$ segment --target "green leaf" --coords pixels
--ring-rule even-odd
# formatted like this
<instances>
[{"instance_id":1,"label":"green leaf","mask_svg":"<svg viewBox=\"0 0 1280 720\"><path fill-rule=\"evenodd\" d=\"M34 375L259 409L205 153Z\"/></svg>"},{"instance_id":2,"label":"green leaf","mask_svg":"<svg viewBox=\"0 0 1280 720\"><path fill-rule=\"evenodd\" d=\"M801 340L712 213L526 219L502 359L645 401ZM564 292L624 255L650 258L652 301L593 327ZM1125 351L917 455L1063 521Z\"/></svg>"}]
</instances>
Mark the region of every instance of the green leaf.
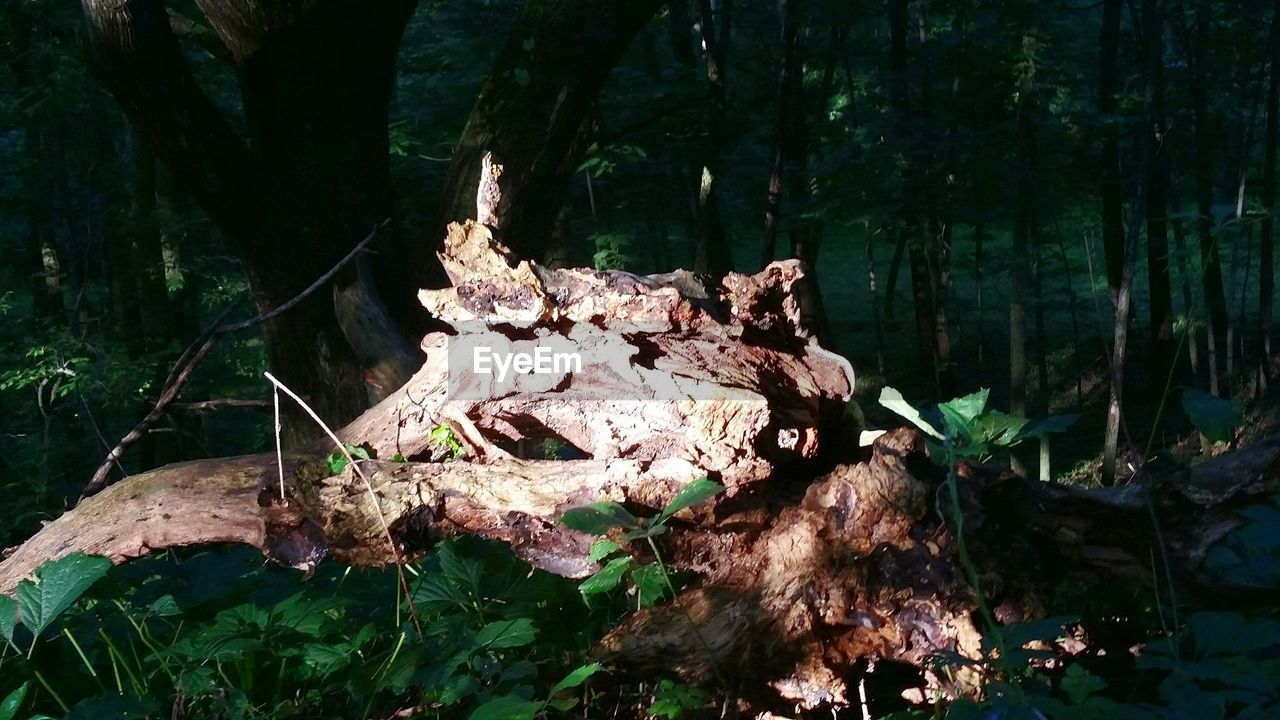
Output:
<instances>
[{"instance_id":1,"label":"green leaf","mask_svg":"<svg viewBox=\"0 0 1280 720\"><path fill-rule=\"evenodd\" d=\"M602 538L592 543L588 557L589 561L593 563L597 563L621 548L612 541L606 538Z\"/></svg>"},{"instance_id":2,"label":"green leaf","mask_svg":"<svg viewBox=\"0 0 1280 720\"><path fill-rule=\"evenodd\" d=\"M0 637L4 638L6 642L16 650L17 649L13 642L14 632L17 620L17 604L14 599L6 595L0 595Z\"/></svg>"},{"instance_id":3,"label":"green leaf","mask_svg":"<svg viewBox=\"0 0 1280 720\"><path fill-rule=\"evenodd\" d=\"M170 594L165 594L151 603L148 608L148 612L152 615L162 617L170 617L180 615L181 611L176 602L175 598Z\"/></svg>"},{"instance_id":4,"label":"green leaf","mask_svg":"<svg viewBox=\"0 0 1280 720\"><path fill-rule=\"evenodd\" d=\"M565 690L578 687L590 677L603 669L603 665L599 663L591 663L577 668L559 682L551 689L550 694L553 696Z\"/></svg>"},{"instance_id":5,"label":"green leaf","mask_svg":"<svg viewBox=\"0 0 1280 720\"><path fill-rule=\"evenodd\" d=\"M512 695L503 695L495 698L475 709L469 716L470 720L532 720L542 708L542 704Z\"/></svg>"},{"instance_id":6,"label":"green leaf","mask_svg":"<svg viewBox=\"0 0 1280 720\"><path fill-rule=\"evenodd\" d=\"M601 535L614 527L623 527L629 529L639 528L638 520L632 514L619 504L614 502L596 502L588 505L567 510L561 517L561 523L572 529L592 535Z\"/></svg>"},{"instance_id":7,"label":"green leaf","mask_svg":"<svg viewBox=\"0 0 1280 720\"><path fill-rule=\"evenodd\" d=\"M30 682L26 682L8 695L0 703L0 720L12 720L16 717L17 711L25 698Z\"/></svg>"},{"instance_id":8,"label":"green leaf","mask_svg":"<svg viewBox=\"0 0 1280 720\"><path fill-rule=\"evenodd\" d=\"M602 569L585 580L579 586L580 593L587 596L603 593L611 590L618 585L633 559L629 557L620 557L612 560Z\"/></svg>"},{"instance_id":9,"label":"green leaf","mask_svg":"<svg viewBox=\"0 0 1280 720\"><path fill-rule=\"evenodd\" d=\"M1042 419L1029 422L1017 432L1017 440L1042 437L1049 434L1065 432L1080 418L1078 414L1051 415Z\"/></svg>"},{"instance_id":10,"label":"green leaf","mask_svg":"<svg viewBox=\"0 0 1280 720\"><path fill-rule=\"evenodd\" d=\"M73 604L89 587L106 574L111 565L111 561L104 557L74 553L58 560L44 563L35 571L36 581L24 580L20 582L16 592L20 618L36 638L60 614Z\"/></svg>"},{"instance_id":11,"label":"green leaf","mask_svg":"<svg viewBox=\"0 0 1280 720\"><path fill-rule=\"evenodd\" d=\"M939 404L938 409L943 417L946 428L951 436L953 443L961 447L973 444L974 436L971 426L971 419L967 418L948 404Z\"/></svg>"},{"instance_id":12,"label":"green leaf","mask_svg":"<svg viewBox=\"0 0 1280 720\"><path fill-rule=\"evenodd\" d=\"M644 607L650 607L657 603L667 593L667 586L661 568L655 563L647 563L636 567L632 570L631 579L637 589L639 606Z\"/></svg>"},{"instance_id":13,"label":"green leaf","mask_svg":"<svg viewBox=\"0 0 1280 720\"><path fill-rule=\"evenodd\" d=\"M938 440L943 440L942 434L935 428L923 419L916 408L907 403L899 391L891 387L886 386L882 391L879 397L879 403L883 406L899 415L910 422L928 435Z\"/></svg>"},{"instance_id":14,"label":"green leaf","mask_svg":"<svg viewBox=\"0 0 1280 720\"><path fill-rule=\"evenodd\" d=\"M1184 387L1182 391L1182 403L1184 410L1193 426L1211 440L1218 442L1228 442L1233 439L1235 430L1242 420L1242 413L1231 399L1217 397L1196 388Z\"/></svg>"},{"instance_id":15,"label":"green leaf","mask_svg":"<svg viewBox=\"0 0 1280 720\"><path fill-rule=\"evenodd\" d=\"M531 620L527 618L517 618L512 620L503 620L490 623L480 630L475 637L475 643L477 647L486 648L509 648L518 647L530 644L535 640L536 632Z\"/></svg>"},{"instance_id":16,"label":"green leaf","mask_svg":"<svg viewBox=\"0 0 1280 720\"><path fill-rule=\"evenodd\" d=\"M724 491L725 487L704 477L695 480L682 488L666 506L652 524L661 525L672 516L681 510L701 503Z\"/></svg>"},{"instance_id":17,"label":"green leaf","mask_svg":"<svg viewBox=\"0 0 1280 720\"><path fill-rule=\"evenodd\" d=\"M634 530L628 532L622 536L622 542L629 543L641 539L656 537L666 533L668 529L664 524L652 524L651 525Z\"/></svg>"},{"instance_id":18,"label":"green leaf","mask_svg":"<svg viewBox=\"0 0 1280 720\"><path fill-rule=\"evenodd\" d=\"M1000 447L1006 447L1016 444L1022 439L1018 433L1030 423L1026 418L993 410L985 413L975 421L976 434L985 442Z\"/></svg>"},{"instance_id":19,"label":"green leaf","mask_svg":"<svg viewBox=\"0 0 1280 720\"><path fill-rule=\"evenodd\" d=\"M1079 664L1069 666L1061 682L1061 686L1073 705L1079 705L1085 702L1091 694L1104 689L1107 684L1104 680L1095 676Z\"/></svg>"},{"instance_id":20,"label":"green leaf","mask_svg":"<svg viewBox=\"0 0 1280 720\"><path fill-rule=\"evenodd\" d=\"M967 427L983 414L987 404L989 395L989 389L983 388L977 392L963 397L953 399L939 405L939 409L943 411L944 415L949 413L961 420L963 425Z\"/></svg>"},{"instance_id":21,"label":"green leaf","mask_svg":"<svg viewBox=\"0 0 1280 720\"><path fill-rule=\"evenodd\" d=\"M355 460L368 460L372 457L368 448L360 445L345 443L344 446L346 453L340 450L336 450L329 455L326 460L326 464L327 468L332 475L337 475L344 471L348 464L347 453Z\"/></svg>"}]
</instances>

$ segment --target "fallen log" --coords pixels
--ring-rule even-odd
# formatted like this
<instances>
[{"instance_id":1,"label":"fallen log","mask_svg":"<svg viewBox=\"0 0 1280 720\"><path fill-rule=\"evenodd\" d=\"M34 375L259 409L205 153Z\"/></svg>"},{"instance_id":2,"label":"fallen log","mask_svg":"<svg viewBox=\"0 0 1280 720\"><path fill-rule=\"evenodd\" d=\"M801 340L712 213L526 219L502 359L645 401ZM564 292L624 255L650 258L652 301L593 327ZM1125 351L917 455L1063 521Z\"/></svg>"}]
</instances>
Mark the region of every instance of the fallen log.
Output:
<instances>
[{"instance_id":1,"label":"fallen log","mask_svg":"<svg viewBox=\"0 0 1280 720\"><path fill-rule=\"evenodd\" d=\"M513 258L484 225L452 225L442 256L453 287L421 294L425 307L454 330L423 338L427 361L406 386L338 432L344 441L365 446L373 457L331 476L323 460L332 448L319 445L286 455L283 495L274 454L176 464L124 479L49 524L0 563L0 592L8 593L41 562L79 550L124 561L168 547L226 541L250 544L277 561L307 570L326 557L366 567L412 558L441 538L466 532L508 543L533 566L571 578L590 574L589 538L558 523L565 509L603 499L655 512L693 479L708 475L728 488L717 500L679 514L659 543L665 561L700 578L674 602L638 613L603 640L596 653L619 668L712 682L716 674L755 679L802 707L848 705L850 673L867 660L894 660L925 669L921 682L963 693L979 679L974 665L947 679L930 670L939 654L981 661L983 635L971 573L1000 623L1039 617L1058 579L1072 573L1149 587L1173 582L1181 604L1209 604L1228 594L1238 601L1275 602L1275 583L1223 578L1208 558L1250 521L1245 510L1275 498L1280 480L1280 436L1181 472L1097 492L1029 481L996 468L962 464L955 471L957 507L953 507L947 471L932 464L920 436L905 428L882 435L869 449L858 448L842 411L854 385L848 362L818 347L799 321L798 263L776 263L755 276L732 275L717 284L681 271L662 276L545 268ZM558 372L487 376L473 366L478 348L531 351L544 345L577 351L582 364ZM520 458L520 440L551 438L575 460ZM973 566L960 562L954 518L962 517Z\"/></svg>"}]
</instances>

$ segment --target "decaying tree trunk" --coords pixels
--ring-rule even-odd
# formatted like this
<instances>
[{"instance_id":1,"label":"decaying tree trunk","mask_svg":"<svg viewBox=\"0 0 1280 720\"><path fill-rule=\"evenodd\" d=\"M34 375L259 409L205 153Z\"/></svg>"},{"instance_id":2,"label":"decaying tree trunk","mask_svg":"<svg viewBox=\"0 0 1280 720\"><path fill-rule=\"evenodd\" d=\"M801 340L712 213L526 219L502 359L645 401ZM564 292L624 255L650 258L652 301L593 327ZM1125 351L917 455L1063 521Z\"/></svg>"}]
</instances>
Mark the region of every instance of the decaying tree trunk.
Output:
<instances>
[{"instance_id":1,"label":"decaying tree trunk","mask_svg":"<svg viewBox=\"0 0 1280 720\"><path fill-rule=\"evenodd\" d=\"M854 378L846 360L817 347L799 321L799 264L779 261L755 276L731 274L714 288L688 272L642 277L620 272L548 269L515 259L482 224L451 225L441 257L453 287L421 292L422 304L454 330L425 337L426 364L406 386L339 432L345 442L366 444L375 457L332 477L324 468L324 445L285 456L283 489L273 454L182 463L125 479L52 522L0 563L0 592L8 593L41 562L79 550L122 561L168 547L230 541L251 544L279 562L306 568L327 556L356 565L379 565L414 557L439 538L467 533L505 541L534 566L572 578L590 574L589 537L559 525L565 509L603 499L624 502L638 512L661 507L687 482L707 474L728 488L719 498L676 515L670 533L657 538L666 561L701 578L675 602L637 614L604 640L596 652L623 670L673 672L710 683L717 676L750 679L805 708L849 703L852 668L869 659L888 659L924 667L939 652L981 657L975 595L957 558L947 474L929 461L922 439L911 430L892 431L861 449L843 419ZM1208 548L1246 522L1237 510L1277 492L1280 438L1202 464L1187 475L1093 493L1020 478L1000 469L962 464L957 473L959 509L982 589L1001 623L1038 616L1055 580L1068 571L1150 585L1152 555L1166 559L1184 604L1222 593L1265 599L1268 588L1227 587L1205 569ZM472 372L476 348L527 348L533 345L576 349L582 362L568 373L501 378ZM507 450L527 438L554 438L576 449L571 460L524 459ZM449 462L431 434L443 425L467 453Z\"/></svg>"}]
</instances>

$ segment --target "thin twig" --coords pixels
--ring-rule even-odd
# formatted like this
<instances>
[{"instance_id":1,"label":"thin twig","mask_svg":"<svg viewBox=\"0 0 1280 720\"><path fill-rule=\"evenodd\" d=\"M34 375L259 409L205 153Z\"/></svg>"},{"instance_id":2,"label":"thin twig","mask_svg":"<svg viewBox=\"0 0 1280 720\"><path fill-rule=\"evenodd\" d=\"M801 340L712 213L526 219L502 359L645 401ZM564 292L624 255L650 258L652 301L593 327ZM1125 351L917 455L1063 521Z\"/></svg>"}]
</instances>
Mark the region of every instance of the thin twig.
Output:
<instances>
[{"instance_id":1,"label":"thin twig","mask_svg":"<svg viewBox=\"0 0 1280 720\"><path fill-rule=\"evenodd\" d=\"M280 417L279 389L273 389L274 425L274 434L279 475L279 489L281 502L285 500L285 485L282 450L281 435L282 427Z\"/></svg>"},{"instance_id":2,"label":"thin twig","mask_svg":"<svg viewBox=\"0 0 1280 720\"><path fill-rule=\"evenodd\" d=\"M219 410L225 408L265 408L271 405L270 401L258 399L230 398L221 398L200 401L184 402L175 402L170 404L170 408L174 410L199 413Z\"/></svg>"},{"instance_id":3,"label":"thin twig","mask_svg":"<svg viewBox=\"0 0 1280 720\"><path fill-rule=\"evenodd\" d=\"M380 223L340 261L303 291L290 300L274 309L257 317L217 329L218 334L225 334L249 328L268 321L291 309L330 280L372 242L380 232L390 225L392 219L388 218Z\"/></svg>"},{"instance_id":4,"label":"thin twig","mask_svg":"<svg viewBox=\"0 0 1280 720\"><path fill-rule=\"evenodd\" d=\"M108 452L110 457L111 448L92 412L83 393L77 392L79 398L85 413L86 418L94 432L99 439L103 446ZM117 459L115 464L122 474L127 474L123 467Z\"/></svg>"},{"instance_id":5,"label":"thin twig","mask_svg":"<svg viewBox=\"0 0 1280 720\"><path fill-rule=\"evenodd\" d=\"M403 571L404 561L396 545L372 484L346 446L310 406L299 396L268 372L264 372L264 376L272 383L277 390L283 392L297 403L326 434L346 459L349 467L361 479L373 504L396 564L398 577L408 605L412 619L421 638L422 628L412 601L412 595Z\"/></svg>"},{"instance_id":6,"label":"thin twig","mask_svg":"<svg viewBox=\"0 0 1280 720\"><path fill-rule=\"evenodd\" d=\"M294 307L330 280L372 242L391 221L389 217L380 223L338 263L304 290L285 303L259 316L226 326L222 322L238 304L238 300L229 305L219 316L182 354L171 370L164 384L164 388L152 410L110 451L82 492L77 504L100 490L107 484L111 469L131 446L138 441L165 412L178 396L201 361L207 356L223 335L253 327L272 319Z\"/></svg>"},{"instance_id":7,"label":"thin twig","mask_svg":"<svg viewBox=\"0 0 1280 720\"><path fill-rule=\"evenodd\" d=\"M164 414L167 407L183 388L198 365L204 359L217 343L218 337L217 333L207 333L204 341L182 368L173 378L161 394L155 405L139 423L134 426L108 454L80 495L77 504L99 491L105 486L113 466L135 442L142 438L153 424Z\"/></svg>"}]
</instances>

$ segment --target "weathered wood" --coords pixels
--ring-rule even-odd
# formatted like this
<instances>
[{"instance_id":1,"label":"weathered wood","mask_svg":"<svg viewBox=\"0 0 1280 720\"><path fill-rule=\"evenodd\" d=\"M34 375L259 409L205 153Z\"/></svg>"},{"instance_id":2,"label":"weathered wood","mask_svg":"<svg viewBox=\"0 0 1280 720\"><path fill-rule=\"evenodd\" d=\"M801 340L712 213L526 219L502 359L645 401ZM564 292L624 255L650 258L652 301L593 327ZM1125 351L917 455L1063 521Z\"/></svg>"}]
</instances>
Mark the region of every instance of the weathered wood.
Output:
<instances>
[{"instance_id":1,"label":"weathered wood","mask_svg":"<svg viewBox=\"0 0 1280 720\"><path fill-rule=\"evenodd\" d=\"M605 498L654 512L693 479L707 474L724 482L729 492L672 520L672 531L656 539L666 562L701 579L674 602L638 613L603 640L596 653L618 667L644 673L673 671L707 683L717 674L757 680L800 707L851 703L847 679L860 662L882 658L916 665L935 688L963 691L979 679L969 668L946 678L933 676L929 659L939 653L979 659L981 636L971 570L1000 623L1040 617L1056 581L1070 572L1152 588L1174 579L1180 603L1193 607L1230 594L1234 602L1275 602L1275 584L1224 579L1207 564L1210 549L1248 521L1243 511L1280 493L1280 435L1183 472L1149 473L1138 485L1094 491L1027 481L1002 469L962 464L957 470L956 494L974 567L960 564L947 473L932 463L917 432L896 429L860 450L840 423L853 380L846 361L815 346L799 319L799 264L777 262L755 276L731 275L715 287L688 272L649 277L585 270L552 271L514 258L481 224L453 225L441 256L454 287L422 293L422 302L454 331L425 337L426 363L406 386L339 432L346 442L366 444L377 458L328 477L325 445L285 457L285 495L281 498L274 454L176 464L126 479L49 524L0 563L0 592L8 593L41 562L79 550L122 561L168 547L226 541L250 544L281 563L307 569L326 556L365 567L414 557L439 538L470 533L508 543L533 566L572 578L590 574L589 538L558 524L565 509ZM535 340L565 342L584 354L582 368L549 380L529 374L504 385L460 370L456 355L483 344L517 345ZM512 455L510 441L543 436L568 442L583 460L530 460ZM442 425L463 449L460 460L431 436Z\"/></svg>"}]
</instances>

